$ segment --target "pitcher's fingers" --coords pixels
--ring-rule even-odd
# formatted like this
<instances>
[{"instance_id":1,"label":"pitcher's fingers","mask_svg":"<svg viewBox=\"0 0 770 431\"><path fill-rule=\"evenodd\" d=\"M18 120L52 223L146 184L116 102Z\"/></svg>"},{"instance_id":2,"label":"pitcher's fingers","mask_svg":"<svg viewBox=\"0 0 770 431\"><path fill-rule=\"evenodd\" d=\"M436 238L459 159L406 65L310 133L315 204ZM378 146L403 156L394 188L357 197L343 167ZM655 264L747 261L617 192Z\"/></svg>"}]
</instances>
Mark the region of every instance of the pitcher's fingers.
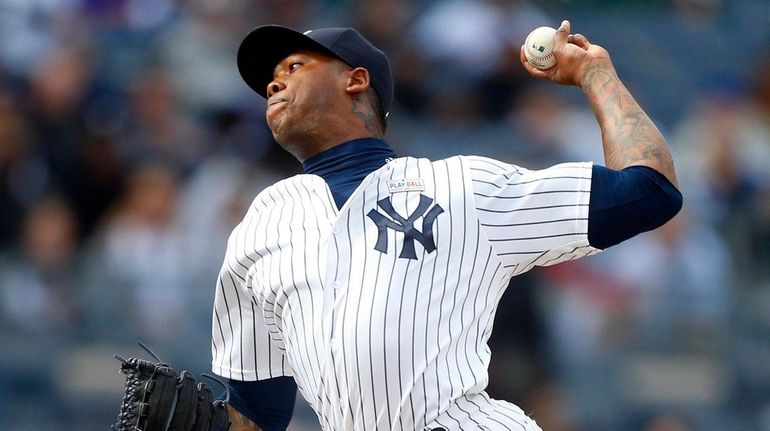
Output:
<instances>
[{"instance_id":1,"label":"pitcher's fingers","mask_svg":"<svg viewBox=\"0 0 770 431\"><path fill-rule=\"evenodd\" d=\"M570 24L568 20L564 20L561 24L554 36L554 43L553 50L560 50L567 42L568 36L570 33Z\"/></svg>"},{"instance_id":2,"label":"pitcher's fingers","mask_svg":"<svg viewBox=\"0 0 770 431\"><path fill-rule=\"evenodd\" d=\"M580 47L584 49L588 49L591 45L587 38L583 35L579 33L578 34L572 35L572 38L571 42Z\"/></svg>"}]
</instances>

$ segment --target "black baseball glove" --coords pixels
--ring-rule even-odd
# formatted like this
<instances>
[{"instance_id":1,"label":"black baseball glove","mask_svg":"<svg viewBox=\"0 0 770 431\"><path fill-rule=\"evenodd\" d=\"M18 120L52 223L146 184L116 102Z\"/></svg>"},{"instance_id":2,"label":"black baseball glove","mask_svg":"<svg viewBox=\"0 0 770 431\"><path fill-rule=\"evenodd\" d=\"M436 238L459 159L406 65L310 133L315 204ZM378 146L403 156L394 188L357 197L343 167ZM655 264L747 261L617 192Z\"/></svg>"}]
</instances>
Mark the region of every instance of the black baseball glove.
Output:
<instances>
[{"instance_id":1,"label":"black baseball glove","mask_svg":"<svg viewBox=\"0 0 770 431\"><path fill-rule=\"evenodd\" d=\"M118 355L114 356L123 363L119 369L126 377L126 389L117 422L111 429L115 431L227 431L230 427L228 411L229 391L225 400L215 400L210 386L203 382L197 382L189 371L185 370L178 373L140 342L139 345L151 355L157 362L134 358L125 359ZM211 375L201 374L219 383L227 389L226 385Z\"/></svg>"}]
</instances>

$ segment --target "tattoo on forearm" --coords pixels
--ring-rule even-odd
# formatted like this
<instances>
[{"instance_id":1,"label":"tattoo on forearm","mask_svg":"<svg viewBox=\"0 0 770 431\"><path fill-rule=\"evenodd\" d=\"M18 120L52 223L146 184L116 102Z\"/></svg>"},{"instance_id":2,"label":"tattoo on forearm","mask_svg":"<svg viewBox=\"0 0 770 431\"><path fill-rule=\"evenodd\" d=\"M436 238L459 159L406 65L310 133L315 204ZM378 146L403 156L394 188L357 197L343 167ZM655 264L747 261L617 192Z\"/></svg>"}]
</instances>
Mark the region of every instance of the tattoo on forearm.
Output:
<instances>
[{"instance_id":1,"label":"tattoo on forearm","mask_svg":"<svg viewBox=\"0 0 770 431\"><path fill-rule=\"evenodd\" d=\"M583 76L583 88L589 99L601 128L606 162L609 168L620 169L636 164L647 165L659 171L676 185L676 181L673 162L667 143L658 129L618 78L609 62L601 62L587 66Z\"/></svg>"},{"instance_id":2,"label":"tattoo on forearm","mask_svg":"<svg viewBox=\"0 0 770 431\"><path fill-rule=\"evenodd\" d=\"M230 431L262 431L260 427L255 424L254 422L231 406L228 406L228 410L230 419L232 424Z\"/></svg>"}]
</instances>

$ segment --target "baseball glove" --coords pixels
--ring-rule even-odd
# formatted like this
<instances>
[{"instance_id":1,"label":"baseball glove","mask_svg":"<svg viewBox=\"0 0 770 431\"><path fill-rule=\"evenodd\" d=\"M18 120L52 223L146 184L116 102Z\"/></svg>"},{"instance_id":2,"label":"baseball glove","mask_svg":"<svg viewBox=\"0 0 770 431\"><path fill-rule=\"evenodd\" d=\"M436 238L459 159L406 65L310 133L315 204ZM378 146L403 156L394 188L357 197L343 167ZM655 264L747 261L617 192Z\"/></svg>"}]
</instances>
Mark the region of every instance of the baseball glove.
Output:
<instances>
[{"instance_id":1,"label":"baseball glove","mask_svg":"<svg viewBox=\"0 0 770 431\"><path fill-rule=\"evenodd\" d=\"M126 377L125 393L116 424L111 427L115 431L227 431L230 427L228 411L229 390L224 400L215 400L210 386L203 382L196 382L195 378L187 369L178 373L140 342L139 345L153 357L156 362L135 358L126 359L116 354L115 358L122 362L120 370ZM227 386L211 375L201 374L217 382L227 390Z\"/></svg>"}]
</instances>

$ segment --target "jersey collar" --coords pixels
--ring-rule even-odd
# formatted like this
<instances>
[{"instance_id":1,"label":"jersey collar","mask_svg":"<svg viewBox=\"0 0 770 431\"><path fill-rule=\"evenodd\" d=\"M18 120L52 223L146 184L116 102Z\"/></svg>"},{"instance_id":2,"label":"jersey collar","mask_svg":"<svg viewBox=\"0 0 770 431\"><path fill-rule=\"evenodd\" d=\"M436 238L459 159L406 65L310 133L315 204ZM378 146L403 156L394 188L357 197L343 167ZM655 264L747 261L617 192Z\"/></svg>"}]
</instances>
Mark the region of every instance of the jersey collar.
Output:
<instances>
[{"instance_id":1,"label":"jersey collar","mask_svg":"<svg viewBox=\"0 0 770 431\"><path fill-rule=\"evenodd\" d=\"M385 141L373 138L362 138L345 142L322 152L308 159L302 163L304 173L317 175L323 178L329 186L337 206L341 207L353 191L368 174L384 166L389 159L398 157Z\"/></svg>"},{"instance_id":2,"label":"jersey collar","mask_svg":"<svg viewBox=\"0 0 770 431\"><path fill-rule=\"evenodd\" d=\"M318 175L325 178L327 175L351 170L370 169L367 174L383 166L389 158L397 158L396 154L385 141L374 138L362 138L345 142L341 144L328 149L302 162L304 173Z\"/></svg>"}]
</instances>

